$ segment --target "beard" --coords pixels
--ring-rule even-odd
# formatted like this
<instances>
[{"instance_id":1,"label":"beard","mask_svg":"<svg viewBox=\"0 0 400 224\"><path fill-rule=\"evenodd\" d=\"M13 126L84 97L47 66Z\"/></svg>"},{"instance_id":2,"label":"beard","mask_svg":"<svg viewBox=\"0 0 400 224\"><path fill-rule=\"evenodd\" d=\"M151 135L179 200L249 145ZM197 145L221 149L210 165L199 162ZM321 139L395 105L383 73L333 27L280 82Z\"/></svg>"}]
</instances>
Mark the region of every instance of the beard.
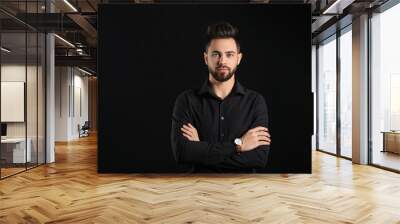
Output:
<instances>
[{"instance_id":1,"label":"beard","mask_svg":"<svg viewBox=\"0 0 400 224\"><path fill-rule=\"evenodd\" d=\"M220 66L213 69L209 67L208 68L208 69L210 73L214 79L220 82L224 82L230 80L235 73L237 69L237 67L236 67L233 69L229 68L231 67L224 66ZM227 68L228 71L227 72L223 72L217 71L219 70L217 69L222 67Z\"/></svg>"}]
</instances>

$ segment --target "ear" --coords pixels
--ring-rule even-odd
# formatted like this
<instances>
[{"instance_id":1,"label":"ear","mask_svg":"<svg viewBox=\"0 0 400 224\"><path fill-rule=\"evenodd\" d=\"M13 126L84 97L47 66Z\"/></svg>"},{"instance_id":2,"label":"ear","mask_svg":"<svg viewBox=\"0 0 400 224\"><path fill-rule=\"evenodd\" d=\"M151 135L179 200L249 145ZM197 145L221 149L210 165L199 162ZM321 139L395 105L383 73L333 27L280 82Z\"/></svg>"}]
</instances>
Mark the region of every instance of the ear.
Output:
<instances>
[{"instance_id":1,"label":"ear","mask_svg":"<svg viewBox=\"0 0 400 224\"><path fill-rule=\"evenodd\" d=\"M208 56L206 52L204 52L203 55L205 64L208 65Z\"/></svg>"},{"instance_id":2,"label":"ear","mask_svg":"<svg viewBox=\"0 0 400 224\"><path fill-rule=\"evenodd\" d=\"M242 59L243 55L243 53L239 53L238 56L238 65L239 65Z\"/></svg>"}]
</instances>

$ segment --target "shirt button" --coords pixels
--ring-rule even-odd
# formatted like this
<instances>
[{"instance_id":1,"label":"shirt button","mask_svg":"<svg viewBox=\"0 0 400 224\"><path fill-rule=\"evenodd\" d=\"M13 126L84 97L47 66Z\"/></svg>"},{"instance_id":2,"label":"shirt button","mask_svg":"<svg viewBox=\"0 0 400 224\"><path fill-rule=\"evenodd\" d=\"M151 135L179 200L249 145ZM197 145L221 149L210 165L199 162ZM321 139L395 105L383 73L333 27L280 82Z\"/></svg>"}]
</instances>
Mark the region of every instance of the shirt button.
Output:
<instances>
[{"instance_id":1,"label":"shirt button","mask_svg":"<svg viewBox=\"0 0 400 224\"><path fill-rule=\"evenodd\" d=\"M224 135L225 134L221 133L221 137L224 137Z\"/></svg>"},{"instance_id":2,"label":"shirt button","mask_svg":"<svg viewBox=\"0 0 400 224\"><path fill-rule=\"evenodd\" d=\"M224 120L224 116L221 116L221 120Z\"/></svg>"}]
</instances>

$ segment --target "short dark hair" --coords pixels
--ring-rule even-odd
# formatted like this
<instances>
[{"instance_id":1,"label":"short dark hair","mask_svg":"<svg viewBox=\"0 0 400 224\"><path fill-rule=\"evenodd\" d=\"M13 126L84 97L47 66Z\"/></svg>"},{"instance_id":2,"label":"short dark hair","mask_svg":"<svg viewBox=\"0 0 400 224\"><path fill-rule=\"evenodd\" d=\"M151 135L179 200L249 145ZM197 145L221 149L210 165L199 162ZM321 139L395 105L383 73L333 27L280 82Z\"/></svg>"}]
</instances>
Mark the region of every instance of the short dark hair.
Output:
<instances>
[{"instance_id":1,"label":"short dark hair","mask_svg":"<svg viewBox=\"0 0 400 224\"><path fill-rule=\"evenodd\" d=\"M234 39L237 46L237 49L239 53L240 51L240 47L238 39L238 35L239 31L237 27L235 27L229 23L227 22L219 22L208 26L206 34L206 40L205 51L206 53L210 44L213 39L232 38Z\"/></svg>"}]
</instances>

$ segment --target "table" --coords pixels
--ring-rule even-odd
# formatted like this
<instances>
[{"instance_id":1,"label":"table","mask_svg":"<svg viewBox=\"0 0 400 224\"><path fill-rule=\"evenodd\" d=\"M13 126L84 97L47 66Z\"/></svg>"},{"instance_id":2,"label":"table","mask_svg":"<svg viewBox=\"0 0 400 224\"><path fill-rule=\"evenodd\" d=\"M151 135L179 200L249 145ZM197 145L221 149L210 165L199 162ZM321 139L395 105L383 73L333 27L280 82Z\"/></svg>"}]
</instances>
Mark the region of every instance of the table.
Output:
<instances>
[{"instance_id":1,"label":"table","mask_svg":"<svg viewBox=\"0 0 400 224\"><path fill-rule=\"evenodd\" d=\"M30 138L27 138L27 146L25 151L25 138L7 138L5 139L1 139L1 155L2 159L5 159L6 163L22 163L31 162L31 148L32 142Z\"/></svg>"}]
</instances>

